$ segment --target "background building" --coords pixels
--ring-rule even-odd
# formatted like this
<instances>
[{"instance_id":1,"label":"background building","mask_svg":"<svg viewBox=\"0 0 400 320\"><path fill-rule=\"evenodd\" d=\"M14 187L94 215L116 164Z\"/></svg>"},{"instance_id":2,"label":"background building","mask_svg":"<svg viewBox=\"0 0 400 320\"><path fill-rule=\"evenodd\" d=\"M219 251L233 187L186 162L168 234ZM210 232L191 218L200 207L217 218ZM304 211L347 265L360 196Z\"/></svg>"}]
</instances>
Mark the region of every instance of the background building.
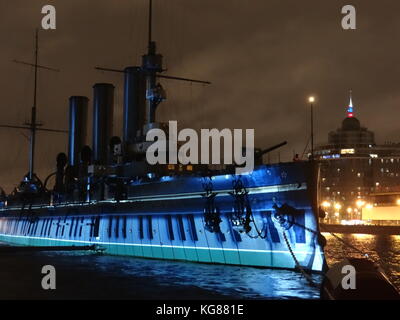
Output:
<instances>
[{"instance_id":1,"label":"background building","mask_svg":"<svg viewBox=\"0 0 400 320\"><path fill-rule=\"evenodd\" d=\"M361 214L362 208L367 208L378 205L375 194L395 194L400 192L400 143L387 143L379 146L375 142L374 133L361 125L360 121L355 117L351 95L346 117L343 121L340 128L328 134L328 143L315 148L315 159L321 163L320 190L320 201L326 212L328 212L327 222L337 223L343 220L361 220ZM390 201L396 203L398 199L392 197Z\"/></svg>"}]
</instances>

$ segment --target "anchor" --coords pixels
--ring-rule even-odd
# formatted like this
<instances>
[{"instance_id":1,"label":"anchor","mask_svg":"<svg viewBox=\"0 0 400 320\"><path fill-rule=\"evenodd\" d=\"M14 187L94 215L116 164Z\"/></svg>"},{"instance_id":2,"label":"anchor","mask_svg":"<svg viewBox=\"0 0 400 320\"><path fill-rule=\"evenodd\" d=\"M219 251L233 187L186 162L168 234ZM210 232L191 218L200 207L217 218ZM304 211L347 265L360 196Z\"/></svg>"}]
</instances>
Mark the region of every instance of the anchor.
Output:
<instances>
[{"instance_id":1,"label":"anchor","mask_svg":"<svg viewBox=\"0 0 400 320\"><path fill-rule=\"evenodd\" d=\"M220 217L220 213L219 209L215 205L215 198L217 193L213 192L213 186L210 178L210 182L203 182L203 188L205 189L205 193L204 197L206 198L206 202L204 210L205 227L209 232L216 233L220 233L220 224L222 221Z\"/></svg>"},{"instance_id":2,"label":"anchor","mask_svg":"<svg viewBox=\"0 0 400 320\"><path fill-rule=\"evenodd\" d=\"M234 204L233 211L231 215L232 228L241 233L246 232L244 233L248 233L252 230L250 224L252 213L250 204L248 200L248 192L244 186L242 181L239 177L239 179L233 181L233 192L228 192L234 199Z\"/></svg>"}]
</instances>

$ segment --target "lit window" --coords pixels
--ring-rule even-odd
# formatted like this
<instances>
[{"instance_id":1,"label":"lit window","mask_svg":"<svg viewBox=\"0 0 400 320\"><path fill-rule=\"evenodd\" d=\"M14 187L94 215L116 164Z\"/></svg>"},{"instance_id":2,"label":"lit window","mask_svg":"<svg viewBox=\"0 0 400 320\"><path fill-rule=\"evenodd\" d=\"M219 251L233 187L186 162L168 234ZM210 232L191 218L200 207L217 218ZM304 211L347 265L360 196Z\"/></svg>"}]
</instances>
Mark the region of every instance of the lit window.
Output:
<instances>
[{"instance_id":1,"label":"lit window","mask_svg":"<svg viewBox=\"0 0 400 320\"><path fill-rule=\"evenodd\" d=\"M353 154L355 153L355 149L341 149L341 154Z\"/></svg>"}]
</instances>

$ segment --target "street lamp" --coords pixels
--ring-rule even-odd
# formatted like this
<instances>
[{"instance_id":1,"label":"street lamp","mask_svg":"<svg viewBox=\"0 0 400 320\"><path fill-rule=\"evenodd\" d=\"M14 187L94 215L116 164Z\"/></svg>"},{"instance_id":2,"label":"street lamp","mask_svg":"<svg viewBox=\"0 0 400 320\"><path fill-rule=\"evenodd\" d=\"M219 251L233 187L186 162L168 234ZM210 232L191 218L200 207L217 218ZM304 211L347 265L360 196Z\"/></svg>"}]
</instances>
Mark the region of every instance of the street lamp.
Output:
<instances>
[{"instance_id":1,"label":"street lamp","mask_svg":"<svg viewBox=\"0 0 400 320\"><path fill-rule=\"evenodd\" d=\"M356 201L356 204L358 208L360 208L364 206L365 205L365 201L364 201L360 199Z\"/></svg>"},{"instance_id":2,"label":"street lamp","mask_svg":"<svg viewBox=\"0 0 400 320\"><path fill-rule=\"evenodd\" d=\"M315 102L315 98L314 96L310 96L308 99L308 101L310 104L310 109L311 125L310 123L311 129L311 159L313 162L314 158L314 133L313 116L313 103Z\"/></svg>"},{"instance_id":3,"label":"street lamp","mask_svg":"<svg viewBox=\"0 0 400 320\"><path fill-rule=\"evenodd\" d=\"M353 210L350 206L349 208L348 206L347 211L349 214L353 212Z\"/></svg>"},{"instance_id":4,"label":"street lamp","mask_svg":"<svg viewBox=\"0 0 400 320\"><path fill-rule=\"evenodd\" d=\"M321 205L323 206L321 207L327 208L331 207L331 203L330 202L325 200L326 201L323 201Z\"/></svg>"}]
</instances>

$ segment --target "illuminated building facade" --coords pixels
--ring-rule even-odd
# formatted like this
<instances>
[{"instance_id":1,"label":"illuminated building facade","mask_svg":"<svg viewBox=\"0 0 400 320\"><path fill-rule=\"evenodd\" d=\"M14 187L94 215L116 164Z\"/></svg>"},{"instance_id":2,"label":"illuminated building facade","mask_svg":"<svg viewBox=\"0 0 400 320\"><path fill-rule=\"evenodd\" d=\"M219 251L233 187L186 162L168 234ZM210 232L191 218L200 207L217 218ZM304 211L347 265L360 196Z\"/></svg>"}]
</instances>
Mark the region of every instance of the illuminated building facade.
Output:
<instances>
[{"instance_id":1,"label":"illuminated building facade","mask_svg":"<svg viewBox=\"0 0 400 320\"><path fill-rule=\"evenodd\" d=\"M321 169L319 188L320 200L322 206L328 214L327 222L336 223L342 220L361 220L361 214L362 208L376 205L374 194L400 192L400 144L388 143L380 146L375 143L374 133L361 125L360 121L354 116L354 110L351 95L347 112L347 116L342 122L342 126L335 131L328 133L328 144L315 147L315 159L319 161Z\"/></svg>"}]
</instances>

